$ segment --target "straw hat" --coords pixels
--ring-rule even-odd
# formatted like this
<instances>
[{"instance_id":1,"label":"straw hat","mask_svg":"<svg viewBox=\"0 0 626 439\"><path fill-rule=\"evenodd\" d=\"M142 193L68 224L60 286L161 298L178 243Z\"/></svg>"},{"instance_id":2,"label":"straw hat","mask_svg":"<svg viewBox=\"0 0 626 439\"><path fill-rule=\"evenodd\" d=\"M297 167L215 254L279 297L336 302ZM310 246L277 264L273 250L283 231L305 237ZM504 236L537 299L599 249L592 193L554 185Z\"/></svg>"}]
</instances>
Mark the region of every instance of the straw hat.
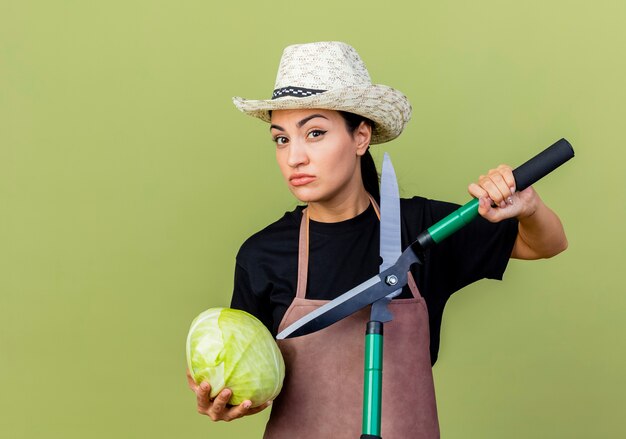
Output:
<instances>
[{"instance_id":1,"label":"straw hat","mask_svg":"<svg viewBox=\"0 0 626 439\"><path fill-rule=\"evenodd\" d=\"M250 100L239 97L232 98L235 105L242 112L270 123L270 110L315 108L350 112L366 117L375 122L371 143L384 143L400 135L411 116L411 107L405 95L390 87L372 83L365 65L354 48L343 42L318 42L306 44L292 45L285 48L280 63L272 98L267 100Z\"/></svg>"}]
</instances>

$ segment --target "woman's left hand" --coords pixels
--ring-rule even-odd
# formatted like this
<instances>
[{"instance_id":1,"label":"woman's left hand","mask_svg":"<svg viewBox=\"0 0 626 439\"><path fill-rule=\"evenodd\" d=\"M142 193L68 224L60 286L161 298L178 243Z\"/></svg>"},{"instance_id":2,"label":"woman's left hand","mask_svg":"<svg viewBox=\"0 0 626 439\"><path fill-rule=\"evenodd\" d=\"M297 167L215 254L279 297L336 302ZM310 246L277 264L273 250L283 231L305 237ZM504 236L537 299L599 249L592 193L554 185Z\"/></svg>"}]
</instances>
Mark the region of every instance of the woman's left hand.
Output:
<instances>
[{"instance_id":1,"label":"woman's left hand","mask_svg":"<svg viewBox=\"0 0 626 439\"><path fill-rule=\"evenodd\" d=\"M515 181L513 175L512 168L507 165L503 164L491 170L485 175L481 175L476 183L472 183L468 186L468 190L471 195L479 199L479 214L491 222L498 222L508 218L514 217L521 218L532 215L536 209L537 195L531 186L520 192L516 192Z\"/></svg>"}]
</instances>

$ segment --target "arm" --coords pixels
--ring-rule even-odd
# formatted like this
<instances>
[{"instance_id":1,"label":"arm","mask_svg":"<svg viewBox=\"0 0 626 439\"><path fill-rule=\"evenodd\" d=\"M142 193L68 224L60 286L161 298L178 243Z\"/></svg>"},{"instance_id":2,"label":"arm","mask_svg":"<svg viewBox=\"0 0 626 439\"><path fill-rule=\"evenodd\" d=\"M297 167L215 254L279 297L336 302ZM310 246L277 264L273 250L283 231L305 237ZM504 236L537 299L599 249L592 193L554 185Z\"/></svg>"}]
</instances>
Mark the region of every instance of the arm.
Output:
<instances>
[{"instance_id":1,"label":"arm","mask_svg":"<svg viewBox=\"0 0 626 439\"><path fill-rule=\"evenodd\" d=\"M567 239L561 223L557 215L545 205L533 188L529 187L520 192L515 192L515 184L511 167L501 164L498 168L490 170L488 174L480 176L478 182L470 184L468 188L469 193L479 199L479 214L491 222L498 222L504 219L515 217L519 220L518 233L511 256L518 259L530 259L549 258L561 252L567 248Z\"/></svg>"}]
</instances>

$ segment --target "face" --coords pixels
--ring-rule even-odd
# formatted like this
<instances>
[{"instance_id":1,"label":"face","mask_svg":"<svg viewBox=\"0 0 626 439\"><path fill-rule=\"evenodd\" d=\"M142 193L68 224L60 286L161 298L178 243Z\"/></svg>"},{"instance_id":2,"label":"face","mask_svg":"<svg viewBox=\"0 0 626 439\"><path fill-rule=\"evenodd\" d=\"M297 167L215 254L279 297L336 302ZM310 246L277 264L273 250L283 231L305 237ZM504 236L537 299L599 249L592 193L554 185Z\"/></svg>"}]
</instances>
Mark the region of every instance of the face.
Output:
<instances>
[{"instance_id":1,"label":"face","mask_svg":"<svg viewBox=\"0 0 626 439\"><path fill-rule=\"evenodd\" d=\"M327 202L346 196L352 191L358 191L362 186L359 157L366 152L371 136L371 129L364 123L353 133L349 132L343 118L337 111L312 109L278 110L272 112L270 132L276 147L276 158L282 174L291 192L302 202Z\"/></svg>"}]
</instances>

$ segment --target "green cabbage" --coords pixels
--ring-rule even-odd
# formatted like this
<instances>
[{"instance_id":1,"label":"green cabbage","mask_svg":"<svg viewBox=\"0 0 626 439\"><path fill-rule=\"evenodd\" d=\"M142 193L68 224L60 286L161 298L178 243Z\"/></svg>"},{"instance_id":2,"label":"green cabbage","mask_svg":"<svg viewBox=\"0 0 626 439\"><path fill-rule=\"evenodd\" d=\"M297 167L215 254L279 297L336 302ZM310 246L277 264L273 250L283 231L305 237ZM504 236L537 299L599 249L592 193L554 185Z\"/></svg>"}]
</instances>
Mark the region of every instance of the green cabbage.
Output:
<instances>
[{"instance_id":1,"label":"green cabbage","mask_svg":"<svg viewBox=\"0 0 626 439\"><path fill-rule=\"evenodd\" d=\"M275 398L281 390L285 372L284 362L280 351L274 339L266 327L257 319L244 311L226 308L211 308L201 313L192 322L187 339L186 348L188 367L195 382L199 384L206 379L211 385L210 397L215 397L225 386L233 392L228 404L237 405L249 399L255 407Z\"/></svg>"}]
</instances>

